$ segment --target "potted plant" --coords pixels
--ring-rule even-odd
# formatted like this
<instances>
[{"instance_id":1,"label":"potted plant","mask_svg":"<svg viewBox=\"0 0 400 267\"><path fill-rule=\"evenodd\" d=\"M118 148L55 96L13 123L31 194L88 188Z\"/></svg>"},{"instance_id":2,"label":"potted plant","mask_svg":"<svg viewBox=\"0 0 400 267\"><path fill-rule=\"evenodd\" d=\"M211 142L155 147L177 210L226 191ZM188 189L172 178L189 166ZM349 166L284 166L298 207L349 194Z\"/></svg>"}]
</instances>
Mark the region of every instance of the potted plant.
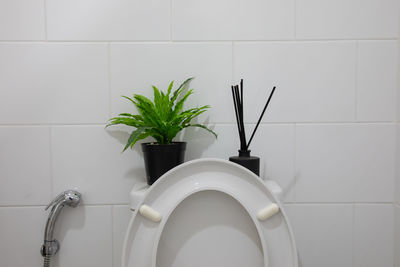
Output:
<instances>
[{"instance_id":1,"label":"potted plant","mask_svg":"<svg viewBox=\"0 0 400 267\"><path fill-rule=\"evenodd\" d=\"M136 142L150 136L154 138L156 142L142 143L142 148L144 159L147 179L147 183L151 185L163 174L172 168L184 162L184 154L186 147L186 142L175 142L173 140L179 132L188 127L199 127L205 129L217 137L216 133L203 124L191 123L192 120L209 109L209 105L183 110L183 106L188 97L193 93L192 89L186 91L188 85L193 78L189 78L182 83L179 87L172 92L173 85L173 81L170 83L166 93L160 90L156 87L152 85L154 97L153 101L142 95L134 93L133 98L122 96L131 102L136 108L139 114L122 113L115 117L110 119L106 127L114 125L122 124L136 128L132 131L123 151L134 146Z\"/></svg>"}]
</instances>

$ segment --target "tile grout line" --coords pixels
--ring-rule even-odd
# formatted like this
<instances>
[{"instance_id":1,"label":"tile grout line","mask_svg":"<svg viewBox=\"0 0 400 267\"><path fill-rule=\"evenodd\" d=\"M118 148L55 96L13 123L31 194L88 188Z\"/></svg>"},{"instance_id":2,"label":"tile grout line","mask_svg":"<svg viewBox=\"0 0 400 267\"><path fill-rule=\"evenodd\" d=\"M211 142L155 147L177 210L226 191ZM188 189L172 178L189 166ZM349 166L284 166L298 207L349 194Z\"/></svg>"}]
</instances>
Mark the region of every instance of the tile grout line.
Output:
<instances>
[{"instance_id":1,"label":"tile grout line","mask_svg":"<svg viewBox=\"0 0 400 267\"><path fill-rule=\"evenodd\" d=\"M170 13L169 11L170 19L170 27L169 27L170 32L169 36L170 34L170 42L173 42L173 0L170 0Z\"/></svg>"},{"instance_id":2,"label":"tile grout line","mask_svg":"<svg viewBox=\"0 0 400 267\"><path fill-rule=\"evenodd\" d=\"M294 0L294 40L297 40L297 0Z\"/></svg>"},{"instance_id":3,"label":"tile grout line","mask_svg":"<svg viewBox=\"0 0 400 267\"><path fill-rule=\"evenodd\" d=\"M399 136L400 132L399 131L398 123L394 123L394 144L395 148L393 152L394 156L393 161L392 163L394 167L393 174L393 180L392 184L393 186L392 191L393 189L392 194L393 204L395 204L397 199L396 198L398 178L399 180L400 178L399 168L397 167L397 163L399 160L400 153L399 148L399 141L400 143Z\"/></svg>"},{"instance_id":4,"label":"tile grout line","mask_svg":"<svg viewBox=\"0 0 400 267\"><path fill-rule=\"evenodd\" d=\"M231 80L232 84L234 83L235 75L235 61L236 63L235 56L235 43L233 40L231 43L231 58L232 56L231 61L232 66L231 69Z\"/></svg>"},{"instance_id":5,"label":"tile grout line","mask_svg":"<svg viewBox=\"0 0 400 267\"><path fill-rule=\"evenodd\" d=\"M107 63L108 87L108 114L110 119L112 115L112 111L111 104L112 106L111 96L112 98L111 81L111 43L108 43L107 46Z\"/></svg>"},{"instance_id":6,"label":"tile grout line","mask_svg":"<svg viewBox=\"0 0 400 267\"><path fill-rule=\"evenodd\" d=\"M114 214L115 208L114 210L114 205L111 205L111 237L111 266L114 266L114 259L115 255L114 254L115 250L114 235Z\"/></svg>"},{"instance_id":7,"label":"tile grout line","mask_svg":"<svg viewBox=\"0 0 400 267\"><path fill-rule=\"evenodd\" d=\"M358 104L359 106L358 99L358 95L359 91L358 84L358 70L359 52L359 41L355 41L355 71L354 76L355 78L354 83L355 89L354 87L355 93L355 111L354 120L356 121L360 121L359 115L358 112Z\"/></svg>"},{"instance_id":8,"label":"tile grout line","mask_svg":"<svg viewBox=\"0 0 400 267\"><path fill-rule=\"evenodd\" d=\"M394 203L390 202L355 202L351 201L345 202L322 202L318 201L312 202L301 202L297 201L295 202L289 201L285 201L284 204L293 205L355 205L353 204L360 205L391 205Z\"/></svg>"},{"instance_id":9,"label":"tile grout line","mask_svg":"<svg viewBox=\"0 0 400 267\"><path fill-rule=\"evenodd\" d=\"M83 204L79 204L79 206L84 207L100 207L119 206L125 206L129 207L130 204L128 203L107 203L91 204L87 204L81 203ZM41 207L45 207L47 206L47 202L46 204L42 204L26 205L0 205L0 209L3 208L32 208Z\"/></svg>"},{"instance_id":10,"label":"tile grout line","mask_svg":"<svg viewBox=\"0 0 400 267\"><path fill-rule=\"evenodd\" d=\"M400 242L400 241L396 239L396 230L397 232L396 225L396 206L394 202L393 205L392 209L393 219L393 235L394 237L392 243L393 249L393 253L392 260L394 265L396 266L396 259L397 253L396 255L395 250L397 246L397 242Z\"/></svg>"},{"instance_id":11,"label":"tile grout line","mask_svg":"<svg viewBox=\"0 0 400 267\"><path fill-rule=\"evenodd\" d=\"M294 145L293 150L294 155L293 162L293 166L294 174L293 172L294 177L294 181L293 196L295 202L297 202L297 181L298 177L297 173L297 127L298 127L296 123L294 123L294 132L293 141Z\"/></svg>"},{"instance_id":12,"label":"tile grout line","mask_svg":"<svg viewBox=\"0 0 400 267\"><path fill-rule=\"evenodd\" d=\"M301 122L289 121L285 122L284 121L280 122L261 122L260 125L294 125L292 124L301 125L309 125L330 126L353 125L395 125L398 123L394 121L357 121L359 122L351 121L339 121L331 122L327 121L313 122ZM75 127L76 126L104 126L104 123L47 123L49 124L43 123L35 123L27 124L29 123L15 124L0 124L0 128L3 127L54 127L71 126ZM234 121L230 122L209 122L209 124L222 125L237 125ZM255 120L254 122L248 122L244 125L252 125L256 124Z\"/></svg>"},{"instance_id":13,"label":"tile grout line","mask_svg":"<svg viewBox=\"0 0 400 267\"><path fill-rule=\"evenodd\" d=\"M284 201L283 203L284 205L297 206L302 205L306 206L317 205L325 206L338 205L374 205L389 206L387 205L393 206L393 202L300 202ZM97 204L82 204L79 206L86 207L105 207L116 206L127 207L127 208L131 205L128 203L101 203ZM41 208L46 207L47 204L38 204L36 205L0 205L0 209L6 208ZM396 204L397 207L400 208L400 204Z\"/></svg>"},{"instance_id":14,"label":"tile grout line","mask_svg":"<svg viewBox=\"0 0 400 267\"><path fill-rule=\"evenodd\" d=\"M396 240L396 234L397 230L396 227L397 217L397 213L396 208L400 208L400 204L397 201L397 193L400 193L400 192L397 192L398 185L396 184L400 183L400 176L399 169L396 164L399 160L400 155L399 146L400 142L399 135L400 134L399 127L399 115L400 103L399 99L400 95L400 60L399 45L398 41L397 48L397 74L395 96L395 111L394 117L396 121L395 128L395 145L396 149L393 151L395 152L394 163L395 168L394 172L394 176L393 199L393 210L392 208L393 216L393 233L394 237L392 247L393 245L393 255L392 260L394 265L397 266L397 254L394 252L397 247L397 242L400 242L400 240ZM400 16L398 16L398 24L400 21Z\"/></svg>"},{"instance_id":15,"label":"tile grout line","mask_svg":"<svg viewBox=\"0 0 400 267\"><path fill-rule=\"evenodd\" d=\"M48 34L47 19L47 0L43 0L44 17L44 29L45 37L45 41L48 41Z\"/></svg>"},{"instance_id":16,"label":"tile grout line","mask_svg":"<svg viewBox=\"0 0 400 267\"><path fill-rule=\"evenodd\" d=\"M400 79L400 45L400 39L399 39L397 39L397 78L396 85L395 98L396 96L395 103L395 115L394 117L397 122L400 122ZM398 11L399 12L398 21L399 24L400 22L400 7ZM399 30L399 38L400 38L400 28Z\"/></svg>"},{"instance_id":17,"label":"tile grout line","mask_svg":"<svg viewBox=\"0 0 400 267\"><path fill-rule=\"evenodd\" d=\"M391 38L364 38L356 39L358 38L348 39L289 39L250 39L236 40L232 39L212 40L205 39L181 40L173 40L174 43L227 43L231 42L266 43L272 42L270 43L282 42L293 43L300 42L298 43L309 42L319 42L323 43L332 42L343 42L366 41L398 41L398 37L393 37ZM153 40L112 40L108 39L94 40L83 39L69 40L65 39L65 40L59 39L61 40L47 40L48 43L171 43L171 40L167 39ZM46 40L15 40L9 39L11 40L0 40L0 43L46 43Z\"/></svg>"},{"instance_id":18,"label":"tile grout line","mask_svg":"<svg viewBox=\"0 0 400 267\"><path fill-rule=\"evenodd\" d=\"M395 120L398 122L400 122L400 116L399 118L400 110L400 62L400 28L397 28L397 40L396 44L397 60L397 75L396 85L396 89L397 89L395 93L396 100L395 103L396 103L395 108L396 106L395 113ZM398 4L397 7L397 25L399 25L400 23L400 4Z\"/></svg>"},{"instance_id":19,"label":"tile grout line","mask_svg":"<svg viewBox=\"0 0 400 267\"><path fill-rule=\"evenodd\" d=\"M356 211L355 203L353 203L352 221L352 266L355 267L355 209Z\"/></svg>"},{"instance_id":20,"label":"tile grout line","mask_svg":"<svg viewBox=\"0 0 400 267\"><path fill-rule=\"evenodd\" d=\"M53 156L53 149L52 140L53 130L51 126L48 127L49 133L49 150L50 172L50 178L51 176L50 183L50 188L51 192L50 197L52 198L55 196L54 191L54 170L53 165L54 161ZM49 203L51 200L50 198Z\"/></svg>"}]
</instances>

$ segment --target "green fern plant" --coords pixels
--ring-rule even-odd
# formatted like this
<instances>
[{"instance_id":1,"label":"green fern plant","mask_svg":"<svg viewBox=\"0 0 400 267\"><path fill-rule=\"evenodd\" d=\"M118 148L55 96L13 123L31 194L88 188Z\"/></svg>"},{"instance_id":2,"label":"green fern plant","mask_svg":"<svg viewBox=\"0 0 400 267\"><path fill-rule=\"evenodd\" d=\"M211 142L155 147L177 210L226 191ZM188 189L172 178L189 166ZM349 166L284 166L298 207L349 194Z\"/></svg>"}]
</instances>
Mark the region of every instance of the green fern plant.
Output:
<instances>
[{"instance_id":1,"label":"green fern plant","mask_svg":"<svg viewBox=\"0 0 400 267\"><path fill-rule=\"evenodd\" d=\"M168 144L172 142L174 137L182 130L188 127L199 127L208 131L217 137L217 134L203 124L191 124L192 120L209 109L209 105L183 110L183 106L188 97L193 93L192 89L185 92L188 85L193 78L189 78L182 83L176 90L172 91L174 80L170 83L166 93L153 86L154 99L153 101L142 95L138 94L134 94L132 98L125 96L121 96L131 102L137 109L139 114L135 115L128 113L122 113L115 117L110 119L106 127L121 124L134 127L135 129L131 134L123 151L130 147L132 148L136 142L150 136L154 138L158 144Z\"/></svg>"}]
</instances>

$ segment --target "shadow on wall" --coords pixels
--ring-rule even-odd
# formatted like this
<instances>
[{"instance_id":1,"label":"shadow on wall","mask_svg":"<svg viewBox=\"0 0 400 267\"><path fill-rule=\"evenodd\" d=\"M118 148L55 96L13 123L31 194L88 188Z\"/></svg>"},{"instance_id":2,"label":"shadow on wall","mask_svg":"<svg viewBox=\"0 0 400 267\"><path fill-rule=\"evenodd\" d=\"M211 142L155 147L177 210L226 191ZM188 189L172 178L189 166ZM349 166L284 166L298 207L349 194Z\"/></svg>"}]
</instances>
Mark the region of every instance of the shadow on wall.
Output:
<instances>
[{"instance_id":1,"label":"shadow on wall","mask_svg":"<svg viewBox=\"0 0 400 267\"><path fill-rule=\"evenodd\" d=\"M59 256L65 248L66 247L62 245L66 243L63 242L65 237L69 236L68 232L82 229L84 227L86 219L84 203L80 203L79 207L73 208L65 207L60 214L54 229L54 235L55 239L59 241L60 245L60 249L56 255L51 258L51 266L59 267Z\"/></svg>"},{"instance_id":2,"label":"shadow on wall","mask_svg":"<svg viewBox=\"0 0 400 267\"><path fill-rule=\"evenodd\" d=\"M130 130L126 127L125 126L123 130L121 126L121 129L113 130L109 130L111 129L106 130L107 134L112 138L118 141L121 145L121 153L130 135ZM123 177L128 177L133 179L137 179L137 177L143 177L143 182L144 180L145 174L144 165L143 167L137 168L138 167L129 168ZM142 157L143 159L143 154L139 144L137 144L132 148L133 152L139 154L141 159ZM143 140L141 141L143 142L151 142L153 138L147 138ZM124 153L129 153L129 151L125 151Z\"/></svg>"},{"instance_id":3,"label":"shadow on wall","mask_svg":"<svg viewBox=\"0 0 400 267\"><path fill-rule=\"evenodd\" d=\"M197 127L189 127L184 130L183 133L178 136L179 140L182 140L188 142L186 152L185 161L189 161L195 159L201 158L206 150L218 140L213 135L204 129ZM207 125L211 130L215 131L215 125L209 125L209 117L207 117L205 121L201 124ZM198 119L196 117L191 124L198 123Z\"/></svg>"}]
</instances>

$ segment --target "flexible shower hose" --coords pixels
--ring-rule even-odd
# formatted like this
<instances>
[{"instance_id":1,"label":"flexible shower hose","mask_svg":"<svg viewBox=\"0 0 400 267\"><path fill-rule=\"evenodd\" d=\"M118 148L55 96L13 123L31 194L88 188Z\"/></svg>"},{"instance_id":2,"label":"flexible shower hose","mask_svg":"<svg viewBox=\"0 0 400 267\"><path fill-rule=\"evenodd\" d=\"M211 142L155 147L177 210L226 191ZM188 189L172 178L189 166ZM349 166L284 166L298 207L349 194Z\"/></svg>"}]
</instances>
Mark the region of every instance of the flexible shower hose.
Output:
<instances>
[{"instance_id":1,"label":"flexible shower hose","mask_svg":"<svg viewBox=\"0 0 400 267\"><path fill-rule=\"evenodd\" d=\"M51 256L50 255L46 255L45 257L44 255L44 262L43 267L50 267L50 262Z\"/></svg>"}]
</instances>

